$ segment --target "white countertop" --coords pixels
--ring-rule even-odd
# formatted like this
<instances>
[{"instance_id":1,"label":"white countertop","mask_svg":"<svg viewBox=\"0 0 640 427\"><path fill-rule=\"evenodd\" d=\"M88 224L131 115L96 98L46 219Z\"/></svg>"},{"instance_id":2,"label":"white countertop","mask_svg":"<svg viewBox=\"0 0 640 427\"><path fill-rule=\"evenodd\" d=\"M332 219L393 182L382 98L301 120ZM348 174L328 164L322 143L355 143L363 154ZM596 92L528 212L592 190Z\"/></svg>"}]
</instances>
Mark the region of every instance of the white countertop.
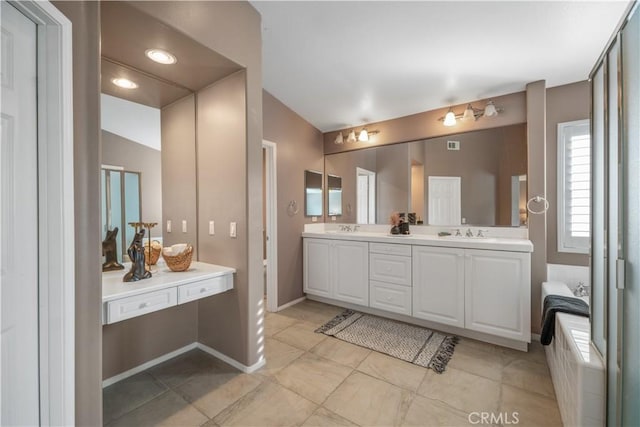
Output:
<instances>
[{"instance_id":1,"label":"white countertop","mask_svg":"<svg viewBox=\"0 0 640 427\"><path fill-rule=\"evenodd\" d=\"M302 233L303 237L374 242L445 247L459 248L492 250L518 252L533 252L533 245L530 240L518 238L491 237L483 238L471 237L473 238L448 236L446 237L440 237L436 235L419 234L403 235L392 235L384 233L368 232L314 231L306 231Z\"/></svg>"},{"instance_id":2,"label":"white countertop","mask_svg":"<svg viewBox=\"0 0 640 427\"><path fill-rule=\"evenodd\" d=\"M122 282L124 276L129 270L130 264L125 266L124 270L105 272L102 275L102 299L103 303L109 301L172 287L234 273L237 271L233 268L200 262L193 262L187 271L181 272L172 272L164 263L153 266L151 278L134 282Z\"/></svg>"}]
</instances>

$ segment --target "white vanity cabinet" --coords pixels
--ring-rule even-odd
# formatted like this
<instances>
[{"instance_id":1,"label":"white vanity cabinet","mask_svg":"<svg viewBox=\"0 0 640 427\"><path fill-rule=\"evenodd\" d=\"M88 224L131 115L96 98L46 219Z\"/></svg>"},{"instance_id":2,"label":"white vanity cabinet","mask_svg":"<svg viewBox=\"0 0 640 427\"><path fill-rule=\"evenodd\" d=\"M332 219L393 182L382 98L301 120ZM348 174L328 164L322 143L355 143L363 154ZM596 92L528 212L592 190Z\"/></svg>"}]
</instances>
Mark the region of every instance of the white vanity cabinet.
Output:
<instances>
[{"instance_id":1,"label":"white vanity cabinet","mask_svg":"<svg viewBox=\"0 0 640 427\"><path fill-rule=\"evenodd\" d=\"M530 253L466 249L465 254L465 325L467 329L521 341L530 341Z\"/></svg>"},{"instance_id":2,"label":"white vanity cabinet","mask_svg":"<svg viewBox=\"0 0 640 427\"><path fill-rule=\"evenodd\" d=\"M411 246L402 244L369 243L369 250L369 307L411 316L412 294L411 290L412 282L412 269Z\"/></svg>"},{"instance_id":3,"label":"white vanity cabinet","mask_svg":"<svg viewBox=\"0 0 640 427\"><path fill-rule=\"evenodd\" d=\"M413 246L413 317L459 327L465 327L465 249L422 246Z\"/></svg>"},{"instance_id":4,"label":"white vanity cabinet","mask_svg":"<svg viewBox=\"0 0 640 427\"><path fill-rule=\"evenodd\" d=\"M304 239L304 268L303 285L305 293L366 306L369 299L369 251L367 242L349 241L326 239Z\"/></svg>"}]
</instances>

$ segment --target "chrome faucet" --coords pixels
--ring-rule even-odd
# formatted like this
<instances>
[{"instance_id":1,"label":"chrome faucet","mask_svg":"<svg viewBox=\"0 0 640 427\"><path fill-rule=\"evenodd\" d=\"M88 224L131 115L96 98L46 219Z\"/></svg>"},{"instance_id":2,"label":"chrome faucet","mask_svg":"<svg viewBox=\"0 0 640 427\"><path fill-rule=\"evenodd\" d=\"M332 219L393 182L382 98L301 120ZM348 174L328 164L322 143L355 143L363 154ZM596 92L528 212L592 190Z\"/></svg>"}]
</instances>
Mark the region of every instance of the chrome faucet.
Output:
<instances>
[{"instance_id":1,"label":"chrome faucet","mask_svg":"<svg viewBox=\"0 0 640 427\"><path fill-rule=\"evenodd\" d=\"M354 225L353 228L353 232L355 232L361 227L358 225Z\"/></svg>"},{"instance_id":2,"label":"chrome faucet","mask_svg":"<svg viewBox=\"0 0 640 427\"><path fill-rule=\"evenodd\" d=\"M462 237L462 235L460 229L456 229L455 234L454 236L457 237Z\"/></svg>"},{"instance_id":3,"label":"chrome faucet","mask_svg":"<svg viewBox=\"0 0 640 427\"><path fill-rule=\"evenodd\" d=\"M577 286L574 291L574 295L578 297L589 296L588 286L585 286L583 282L579 282Z\"/></svg>"},{"instance_id":4,"label":"chrome faucet","mask_svg":"<svg viewBox=\"0 0 640 427\"><path fill-rule=\"evenodd\" d=\"M340 231L347 232L351 232L352 230L350 225L340 225L339 228Z\"/></svg>"},{"instance_id":5,"label":"chrome faucet","mask_svg":"<svg viewBox=\"0 0 640 427\"><path fill-rule=\"evenodd\" d=\"M473 233L470 228L468 229L467 230L465 234L467 238L468 236L469 238L473 237Z\"/></svg>"},{"instance_id":6,"label":"chrome faucet","mask_svg":"<svg viewBox=\"0 0 640 427\"><path fill-rule=\"evenodd\" d=\"M480 238L484 238L486 237L484 233L488 232L488 230L483 230L479 229L477 233L477 235L476 237Z\"/></svg>"}]
</instances>

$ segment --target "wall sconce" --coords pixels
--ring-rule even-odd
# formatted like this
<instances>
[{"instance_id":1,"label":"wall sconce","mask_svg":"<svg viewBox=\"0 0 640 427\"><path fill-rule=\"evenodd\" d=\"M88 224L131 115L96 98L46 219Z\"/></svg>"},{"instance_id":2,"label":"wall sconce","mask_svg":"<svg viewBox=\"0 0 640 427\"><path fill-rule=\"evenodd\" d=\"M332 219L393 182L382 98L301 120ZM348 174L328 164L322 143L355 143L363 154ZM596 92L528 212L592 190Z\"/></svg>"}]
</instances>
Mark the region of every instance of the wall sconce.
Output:
<instances>
[{"instance_id":1,"label":"wall sconce","mask_svg":"<svg viewBox=\"0 0 640 427\"><path fill-rule=\"evenodd\" d=\"M438 120L443 121L444 126L454 126L458 119L464 122L477 120L480 117L494 117L504 110L501 108L497 108L492 101L488 101L484 109L476 108L469 103L462 114L455 114L450 106L449 109L445 116L438 119Z\"/></svg>"},{"instance_id":2,"label":"wall sconce","mask_svg":"<svg viewBox=\"0 0 640 427\"><path fill-rule=\"evenodd\" d=\"M357 135L354 129L348 132L346 138L344 136L342 132L343 131L339 132L334 141L334 143L338 145L342 144L346 141L348 143L354 143L357 141L363 142L367 142L370 140L370 136L374 135L379 133L379 131L369 131L364 127Z\"/></svg>"}]
</instances>

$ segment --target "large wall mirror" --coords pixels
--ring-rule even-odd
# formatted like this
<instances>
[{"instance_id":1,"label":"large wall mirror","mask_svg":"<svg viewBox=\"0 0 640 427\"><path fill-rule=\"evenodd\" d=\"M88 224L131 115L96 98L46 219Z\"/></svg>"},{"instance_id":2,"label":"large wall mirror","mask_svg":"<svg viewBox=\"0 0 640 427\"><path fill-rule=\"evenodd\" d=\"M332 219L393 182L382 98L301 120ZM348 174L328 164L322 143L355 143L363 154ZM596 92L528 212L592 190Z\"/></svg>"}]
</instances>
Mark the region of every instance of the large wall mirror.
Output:
<instances>
[{"instance_id":1,"label":"large wall mirror","mask_svg":"<svg viewBox=\"0 0 640 427\"><path fill-rule=\"evenodd\" d=\"M166 228L163 219L173 208L184 210L173 216L189 220L188 233L177 232L181 227L177 220L170 238L168 244L186 241L195 245L195 229L196 201L195 190L186 196L177 184L186 183L195 188L195 93L220 79L238 71L241 67L144 13L131 4L123 2L101 2L101 53L102 177L102 238L108 230L118 227L117 245L120 259L127 262L126 250L134 235L134 229L127 223L140 221L157 223L157 227L151 229L151 239L162 240ZM172 64L155 63L147 54L148 50L159 48L168 51L178 60ZM126 79L133 84L124 87L116 85L118 79ZM185 197L173 207L176 192Z\"/></svg>"},{"instance_id":2,"label":"large wall mirror","mask_svg":"<svg viewBox=\"0 0 640 427\"><path fill-rule=\"evenodd\" d=\"M342 205L352 207L343 211L341 222L388 224L390 214L395 211L416 214L408 216L415 224L449 226L470 225L491 227L495 226L514 227L526 226L527 151L525 123L410 142L326 155L325 160L325 170L328 175L341 176Z\"/></svg>"}]
</instances>

